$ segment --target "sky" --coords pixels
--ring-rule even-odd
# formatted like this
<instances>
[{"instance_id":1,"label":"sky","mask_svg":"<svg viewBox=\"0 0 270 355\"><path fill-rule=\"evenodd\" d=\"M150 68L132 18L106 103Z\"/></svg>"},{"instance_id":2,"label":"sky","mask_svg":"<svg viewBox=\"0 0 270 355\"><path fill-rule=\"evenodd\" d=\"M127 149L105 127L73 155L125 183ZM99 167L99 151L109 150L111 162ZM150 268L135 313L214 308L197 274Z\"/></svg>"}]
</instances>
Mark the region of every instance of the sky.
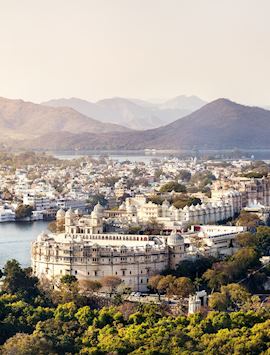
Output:
<instances>
[{"instance_id":1,"label":"sky","mask_svg":"<svg viewBox=\"0 0 270 355\"><path fill-rule=\"evenodd\" d=\"M147 99L166 99L182 94L199 96L208 101L221 97L225 97L244 104L257 105L270 105L270 0L7 0L0 0L0 96L38 102L61 97L78 97L92 101L103 98L117 96Z\"/></svg>"}]
</instances>

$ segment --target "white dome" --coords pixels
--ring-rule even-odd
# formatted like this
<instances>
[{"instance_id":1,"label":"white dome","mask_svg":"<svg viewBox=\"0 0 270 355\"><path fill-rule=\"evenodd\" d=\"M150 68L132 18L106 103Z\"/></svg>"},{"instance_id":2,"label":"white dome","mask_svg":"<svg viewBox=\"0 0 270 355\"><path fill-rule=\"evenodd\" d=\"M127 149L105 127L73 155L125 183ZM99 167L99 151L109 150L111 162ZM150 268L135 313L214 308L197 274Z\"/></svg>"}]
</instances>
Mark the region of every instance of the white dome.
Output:
<instances>
[{"instance_id":1,"label":"white dome","mask_svg":"<svg viewBox=\"0 0 270 355\"><path fill-rule=\"evenodd\" d=\"M94 212L99 213L103 213L104 208L103 208L99 202L97 203L99 204L95 205L94 210Z\"/></svg>"},{"instance_id":2,"label":"white dome","mask_svg":"<svg viewBox=\"0 0 270 355\"><path fill-rule=\"evenodd\" d=\"M61 219L65 218L65 212L62 208L58 210L56 214L56 219Z\"/></svg>"},{"instance_id":3,"label":"white dome","mask_svg":"<svg viewBox=\"0 0 270 355\"><path fill-rule=\"evenodd\" d=\"M38 242L45 241L49 238L47 234L43 231L43 232L38 235L37 240Z\"/></svg>"},{"instance_id":4,"label":"white dome","mask_svg":"<svg viewBox=\"0 0 270 355\"><path fill-rule=\"evenodd\" d=\"M124 202L119 206L119 210L126 210L126 203Z\"/></svg>"},{"instance_id":5,"label":"white dome","mask_svg":"<svg viewBox=\"0 0 270 355\"><path fill-rule=\"evenodd\" d=\"M176 208L173 204L172 206L170 206L169 210L172 210L170 211L175 210L176 210Z\"/></svg>"},{"instance_id":6,"label":"white dome","mask_svg":"<svg viewBox=\"0 0 270 355\"><path fill-rule=\"evenodd\" d=\"M176 232L173 231L169 236L168 235L167 242L168 246L175 246L179 245L184 244L184 239L181 235L176 233Z\"/></svg>"},{"instance_id":7,"label":"white dome","mask_svg":"<svg viewBox=\"0 0 270 355\"><path fill-rule=\"evenodd\" d=\"M133 205L131 205L127 207L126 210L128 213L135 213L136 211L136 207Z\"/></svg>"},{"instance_id":8,"label":"white dome","mask_svg":"<svg viewBox=\"0 0 270 355\"><path fill-rule=\"evenodd\" d=\"M169 200L164 200L162 204L163 207L169 207L170 205L171 204L167 201Z\"/></svg>"},{"instance_id":9,"label":"white dome","mask_svg":"<svg viewBox=\"0 0 270 355\"><path fill-rule=\"evenodd\" d=\"M67 217L72 218L74 216L73 213L72 209L70 208L65 214L66 219Z\"/></svg>"}]
</instances>

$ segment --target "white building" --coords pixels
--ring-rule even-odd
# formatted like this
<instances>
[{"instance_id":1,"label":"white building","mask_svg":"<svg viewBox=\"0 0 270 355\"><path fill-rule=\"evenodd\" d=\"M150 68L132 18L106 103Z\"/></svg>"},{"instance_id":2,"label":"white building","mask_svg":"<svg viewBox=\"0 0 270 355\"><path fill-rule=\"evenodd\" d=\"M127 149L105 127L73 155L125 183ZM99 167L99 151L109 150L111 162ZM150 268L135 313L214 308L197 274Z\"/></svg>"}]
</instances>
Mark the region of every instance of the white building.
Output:
<instances>
[{"instance_id":1,"label":"white building","mask_svg":"<svg viewBox=\"0 0 270 355\"><path fill-rule=\"evenodd\" d=\"M49 209L51 206L51 202L49 198L45 196L36 195L28 194L24 194L23 199L23 204L32 206L34 210L39 211L43 211Z\"/></svg>"},{"instance_id":2,"label":"white building","mask_svg":"<svg viewBox=\"0 0 270 355\"><path fill-rule=\"evenodd\" d=\"M77 217L71 210L64 213L63 209L57 213L57 224L65 223L65 231L61 233L51 234L41 234L32 245L32 266L34 274L40 278L45 277L49 279L60 277L67 274L75 275L80 280L90 279L99 281L102 277L110 275L118 276L122 281L124 286L129 287L135 291L146 291L149 277L160 272L169 267L174 268L185 256L184 238L174 232L167 237L140 235L109 234L103 233L102 214L102 207L98 204L90 216Z\"/></svg>"},{"instance_id":3,"label":"white building","mask_svg":"<svg viewBox=\"0 0 270 355\"><path fill-rule=\"evenodd\" d=\"M15 212L10 209L6 209L2 207L0 207L0 223L3 222L14 222L15 220Z\"/></svg>"}]
</instances>

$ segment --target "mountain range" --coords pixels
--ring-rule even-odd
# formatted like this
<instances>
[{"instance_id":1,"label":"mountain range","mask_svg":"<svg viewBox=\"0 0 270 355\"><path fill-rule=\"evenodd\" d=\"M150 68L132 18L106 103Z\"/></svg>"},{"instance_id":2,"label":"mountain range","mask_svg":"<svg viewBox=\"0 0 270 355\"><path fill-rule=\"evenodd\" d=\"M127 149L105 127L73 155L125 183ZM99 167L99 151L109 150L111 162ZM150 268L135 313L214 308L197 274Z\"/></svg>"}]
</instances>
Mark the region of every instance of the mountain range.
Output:
<instances>
[{"instance_id":1,"label":"mountain range","mask_svg":"<svg viewBox=\"0 0 270 355\"><path fill-rule=\"evenodd\" d=\"M102 122L108 122L136 130L142 130L156 128L168 124L193 112L206 104L206 102L196 96L189 96L181 95L172 99L158 103L149 102L144 100L123 98L117 97L105 99L95 102L91 102L77 98L50 100L41 104L52 107L67 107L72 108L84 115L98 120Z\"/></svg>"},{"instance_id":2,"label":"mountain range","mask_svg":"<svg viewBox=\"0 0 270 355\"><path fill-rule=\"evenodd\" d=\"M14 146L20 148L28 148L62 150L70 150L74 149L78 150L127 149L164 149L171 150L194 149L251 149L270 148L270 111L257 107L253 107L241 105L226 99L218 99L205 105L200 109L185 117L177 120L167 125L154 129L138 131L131 130L118 132L116 131L91 132L83 131L77 132L65 130L49 132L42 134L38 137L22 141L13 142Z\"/></svg>"},{"instance_id":3,"label":"mountain range","mask_svg":"<svg viewBox=\"0 0 270 355\"><path fill-rule=\"evenodd\" d=\"M0 98L0 121L1 139L29 139L38 137L42 134L46 134L55 132L59 133L63 131L67 131L79 133L86 132L97 133L115 131L123 132L128 131L128 128L114 124L101 122L84 115L71 108L65 107L54 108L21 100L13 100L4 98Z\"/></svg>"}]
</instances>

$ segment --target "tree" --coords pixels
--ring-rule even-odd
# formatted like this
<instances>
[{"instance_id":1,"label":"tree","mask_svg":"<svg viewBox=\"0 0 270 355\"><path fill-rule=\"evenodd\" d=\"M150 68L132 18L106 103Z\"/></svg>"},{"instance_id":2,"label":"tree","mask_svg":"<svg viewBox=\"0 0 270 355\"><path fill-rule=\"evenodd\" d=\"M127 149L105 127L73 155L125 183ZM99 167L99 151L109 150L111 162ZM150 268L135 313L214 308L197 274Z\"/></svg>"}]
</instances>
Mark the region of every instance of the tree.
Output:
<instances>
[{"instance_id":1,"label":"tree","mask_svg":"<svg viewBox=\"0 0 270 355\"><path fill-rule=\"evenodd\" d=\"M77 278L73 275L65 275L60 278L60 283L57 288L57 289L52 292L52 299L55 304L63 303L76 302L74 303L79 304L83 303L83 297L79 292L79 284Z\"/></svg>"},{"instance_id":2,"label":"tree","mask_svg":"<svg viewBox=\"0 0 270 355\"><path fill-rule=\"evenodd\" d=\"M255 246L256 242L256 236L251 233L247 232L245 233L241 233L236 236L235 240L237 244L241 247L251 247Z\"/></svg>"},{"instance_id":3,"label":"tree","mask_svg":"<svg viewBox=\"0 0 270 355\"><path fill-rule=\"evenodd\" d=\"M147 234L157 235L161 233L164 227L164 225L163 224L158 222L155 218L151 217L148 221L146 225L144 225L144 233Z\"/></svg>"},{"instance_id":4,"label":"tree","mask_svg":"<svg viewBox=\"0 0 270 355\"><path fill-rule=\"evenodd\" d=\"M193 294L195 290L194 286L192 282L189 278L185 277L178 277L180 278L176 278L173 283L173 294L177 296L181 299L187 297L191 294Z\"/></svg>"},{"instance_id":5,"label":"tree","mask_svg":"<svg viewBox=\"0 0 270 355\"><path fill-rule=\"evenodd\" d=\"M262 255L270 255L270 227L261 226L257 228L257 229L256 237L257 247L259 251Z\"/></svg>"},{"instance_id":6,"label":"tree","mask_svg":"<svg viewBox=\"0 0 270 355\"><path fill-rule=\"evenodd\" d=\"M190 171L183 169L179 171L178 175L178 179L183 180L181 181L189 182L191 178L191 174Z\"/></svg>"},{"instance_id":7,"label":"tree","mask_svg":"<svg viewBox=\"0 0 270 355\"><path fill-rule=\"evenodd\" d=\"M79 284L82 291L87 294L88 293L93 294L93 293L98 291L102 288L102 284L98 281L94 280L81 280Z\"/></svg>"},{"instance_id":8,"label":"tree","mask_svg":"<svg viewBox=\"0 0 270 355\"><path fill-rule=\"evenodd\" d=\"M180 192L186 192L186 187L184 185L180 184L175 181L170 181L161 186L160 191L161 192L173 192L171 191Z\"/></svg>"},{"instance_id":9,"label":"tree","mask_svg":"<svg viewBox=\"0 0 270 355\"><path fill-rule=\"evenodd\" d=\"M212 181L216 180L216 178L211 172L211 171L206 170L204 171L199 171L192 175L190 182L190 184L197 188L200 192L201 191L208 185L212 184Z\"/></svg>"},{"instance_id":10,"label":"tree","mask_svg":"<svg viewBox=\"0 0 270 355\"><path fill-rule=\"evenodd\" d=\"M51 342L41 337L31 334L32 335L21 333L19 333L8 339L1 349L1 354L4 355L48 355L48 354L52 355L57 354L54 350Z\"/></svg>"},{"instance_id":11,"label":"tree","mask_svg":"<svg viewBox=\"0 0 270 355\"><path fill-rule=\"evenodd\" d=\"M160 290L158 286L160 281L164 276L160 275L154 275L149 278L148 285L149 287L158 293L159 298L160 300Z\"/></svg>"},{"instance_id":12,"label":"tree","mask_svg":"<svg viewBox=\"0 0 270 355\"><path fill-rule=\"evenodd\" d=\"M219 311L226 311L228 307L228 302L227 297L225 293L218 292L214 292L209 298L208 304L210 308L211 309Z\"/></svg>"},{"instance_id":13,"label":"tree","mask_svg":"<svg viewBox=\"0 0 270 355\"><path fill-rule=\"evenodd\" d=\"M249 301L252 295L242 286L238 284L229 284L226 286L222 286L220 292L213 293L209 300L209 305L212 309L220 311L231 310L238 310L245 305L245 303Z\"/></svg>"},{"instance_id":14,"label":"tree","mask_svg":"<svg viewBox=\"0 0 270 355\"><path fill-rule=\"evenodd\" d=\"M165 294L169 297L173 295L174 291L173 285L176 278L172 275L166 275L168 276L163 276L158 283L157 288L158 289L160 293L167 293Z\"/></svg>"},{"instance_id":15,"label":"tree","mask_svg":"<svg viewBox=\"0 0 270 355\"><path fill-rule=\"evenodd\" d=\"M256 214L247 212L245 211L241 211L240 215L237 219L236 221L236 225L248 227L249 228L256 227L262 222L258 216Z\"/></svg>"},{"instance_id":16,"label":"tree","mask_svg":"<svg viewBox=\"0 0 270 355\"><path fill-rule=\"evenodd\" d=\"M109 292L111 298L111 296L114 292L115 294L115 292L117 288L122 282L122 281L119 277L115 276L106 276L102 278L101 281L102 286L106 288Z\"/></svg>"},{"instance_id":17,"label":"tree","mask_svg":"<svg viewBox=\"0 0 270 355\"><path fill-rule=\"evenodd\" d=\"M33 208L32 206L20 204L15 211L16 218L19 219L30 217L32 216L32 212Z\"/></svg>"},{"instance_id":18,"label":"tree","mask_svg":"<svg viewBox=\"0 0 270 355\"><path fill-rule=\"evenodd\" d=\"M243 248L239 250L231 257L230 261L232 262L233 266L236 270L235 275L238 277L244 275L247 270L255 267L260 266L259 254L258 253L254 248L248 247L247 248Z\"/></svg>"},{"instance_id":19,"label":"tree","mask_svg":"<svg viewBox=\"0 0 270 355\"><path fill-rule=\"evenodd\" d=\"M67 274L67 275L62 276L60 280L61 284L70 285L74 283L75 282L77 282L77 280L76 276Z\"/></svg>"},{"instance_id":20,"label":"tree","mask_svg":"<svg viewBox=\"0 0 270 355\"><path fill-rule=\"evenodd\" d=\"M208 287L213 290L218 290L221 286L222 285L228 283L229 279L228 275L221 269L220 269L214 265L212 269L209 269L203 274L203 278L207 281Z\"/></svg>"},{"instance_id":21,"label":"tree","mask_svg":"<svg viewBox=\"0 0 270 355\"><path fill-rule=\"evenodd\" d=\"M199 204L202 204L201 199L197 198L198 197L191 196L191 197L185 194L180 194L182 195L177 194L177 195L173 197L173 204L175 208L181 209L185 207L186 206L191 206L191 205L195 206Z\"/></svg>"},{"instance_id":22,"label":"tree","mask_svg":"<svg viewBox=\"0 0 270 355\"><path fill-rule=\"evenodd\" d=\"M30 296L34 296L38 294L37 284L39 280L35 277L31 277L29 269L22 269L19 263L15 259L7 261L5 265L3 270L3 274L5 277L3 283L2 289L6 292L13 294L20 293L26 297Z\"/></svg>"},{"instance_id":23,"label":"tree","mask_svg":"<svg viewBox=\"0 0 270 355\"><path fill-rule=\"evenodd\" d=\"M152 195L148 197L148 201L150 201L158 205L161 205L163 203L164 199L164 198L159 195L155 194L152 194Z\"/></svg>"},{"instance_id":24,"label":"tree","mask_svg":"<svg viewBox=\"0 0 270 355\"><path fill-rule=\"evenodd\" d=\"M180 262L177 266L176 270L170 271L171 272L177 277L187 277L191 279L191 280L195 280L195 278L200 278L213 264L214 259L210 257L202 257L202 256L192 260L186 260L180 261Z\"/></svg>"}]
</instances>

